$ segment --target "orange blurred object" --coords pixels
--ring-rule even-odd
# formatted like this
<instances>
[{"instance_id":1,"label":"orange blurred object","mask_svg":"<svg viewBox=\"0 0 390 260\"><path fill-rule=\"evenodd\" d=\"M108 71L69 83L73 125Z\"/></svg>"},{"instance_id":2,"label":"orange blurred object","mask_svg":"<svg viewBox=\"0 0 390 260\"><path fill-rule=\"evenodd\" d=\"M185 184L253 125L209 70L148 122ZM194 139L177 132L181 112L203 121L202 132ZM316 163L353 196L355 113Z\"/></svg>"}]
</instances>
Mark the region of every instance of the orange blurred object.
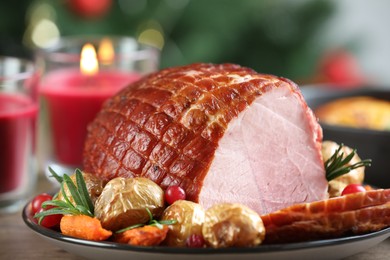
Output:
<instances>
[{"instance_id":1,"label":"orange blurred object","mask_svg":"<svg viewBox=\"0 0 390 260\"><path fill-rule=\"evenodd\" d=\"M115 53L113 45L111 40L107 38L103 38L101 42L100 43L98 50L98 57L99 61L103 64L108 65L112 63L115 57Z\"/></svg>"},{"instance_id":2,"label":"orange blurred object","mask_svg":"<svg viewBox=\"0 0 390 260\"><path fill-rule=\"evenodd\" d=\"M97 74L99 69L99 66L95 49L94 49L93 45L88 43L84 45L81 52L80 65L80 70L83 75L89 75L89 76Z\"/></svg>"}]
</instances>

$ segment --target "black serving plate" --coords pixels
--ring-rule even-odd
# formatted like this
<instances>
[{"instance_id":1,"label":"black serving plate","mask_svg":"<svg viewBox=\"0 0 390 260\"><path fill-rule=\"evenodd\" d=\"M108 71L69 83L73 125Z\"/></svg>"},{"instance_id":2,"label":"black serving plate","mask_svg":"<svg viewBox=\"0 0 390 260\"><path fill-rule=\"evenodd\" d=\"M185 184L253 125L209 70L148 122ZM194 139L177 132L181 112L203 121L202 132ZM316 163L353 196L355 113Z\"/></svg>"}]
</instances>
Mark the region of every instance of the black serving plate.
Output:
<instances>
[{"instance_id":1,"label":"black serving plate","mask_svg":"<svg viewBox=\"0 0 390 260\"><path fill-rule=\"evenodd\" d=\"M390 188L390 131L380 131L336 126L327 124L320 122L323 130L324 140L331 140L357 149L358 156L363 159L372 159L372 166L366 168L365 182L379 187ZM368 86L345 90L341 90L331 86L324 85L302 86L301 90L309 107L314 110L318 107L333 100L341 98L357 96L370 96L390 101L390 87Z\"/></svg>"},{"instance_id":2,"label":"black serving plate","mask_svg":"<svg viewBox=\"0 0 390 260\"><path fill-rule=\"evenodd\" d=\"M24 222L31 230L39 235L46 241L75 255L94 260L113 259L117 260L128 259L160 260L162 259L179 260L183 259L190 260L233 260L237 259L244 260L267 259L289 260L294 259L309 259L324 260L341 259L364 251L376 245L390 237L390 227L382 230L361 235L355 235L344 237L305 242L283 244L261 245L256 247L238 248L181 248L161 246L146 247L138 246L134 246L105 241L101 242L92 241L66 236L55 230L48 229L37 224L33 219L31 215L30 201L24 208L22 215Z\"/></svg>"}]
</instances>

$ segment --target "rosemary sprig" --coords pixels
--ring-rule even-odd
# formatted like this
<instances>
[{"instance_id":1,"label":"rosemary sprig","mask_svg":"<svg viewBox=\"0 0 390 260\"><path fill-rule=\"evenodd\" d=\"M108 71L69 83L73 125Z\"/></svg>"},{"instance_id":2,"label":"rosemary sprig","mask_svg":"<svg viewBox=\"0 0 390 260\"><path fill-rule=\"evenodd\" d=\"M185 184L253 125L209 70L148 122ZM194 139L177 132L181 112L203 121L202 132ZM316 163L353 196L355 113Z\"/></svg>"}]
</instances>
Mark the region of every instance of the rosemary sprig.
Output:
<instances>
[{"instance_id":1,"label":"rosemary sprig","mask_svg":"<svg viewBox=\"0 0 390 260\"><path fill-rule=\"evenodd\" d=\"M45 216L57 214L83 215L94 216L94 207L87 189L86 184L81 171L78 169L76 169L75 174L77 187L72 180L67 174L63 174L63 177L59 176L53 169L49 167L49 170L54 178L61 184L60 192L64 200L59 200L55 199L43 202L42 207L44 208L48 206L53 206L55 207L38 213L34 215L34 218L39 218L39 224ZM66 185L74 201L74 205L70 200L65 190L65 185Z\"/></svg>"},{"instance_id":2,"label":"rosemary sprig","mask_svg":"<svg viewBox=\"0 0 390 260\"><path fill-rule=\"evenodd\" d=\"M154 219L152 214L148 207L146 210L149 216L149 222L145 224L138 224L132 225L128 227L121 229L115 232L116 233L122 233L128 230L134 229L135 228L142 227L146 225L155 226L162 230L164 224L165 225L172 225L177 223L177 220L158 220Z\"/></svg>"},{"instance_id":3,"label":"rosemary sprig","mask_svg":"<svg viewBox=\"0 0 390 260\"><path fill-rule=\"evenodd\" d=\"M53 177L55 178L57 182L61 184L63 181L63 177L59 176L50 166L48 167L49 171L52 175L48 177Z\"/></svg>"},{"instance_id":4,"label":"rosemary sprig","mask_svg":"<svg viewBox=\"0 0 390 260\"><path fill-rule=\"evenodd\" d=\"M365 166L371 166L372 159L367 159L363 160L351 165L348 165L356 153L356 149L355 149L349 154L344 158L344 153L340 151L342 150L343 144L341 144L338 148L328 160L326 160L324 164L326 172L326 178L329 182L330 181L336 178L349 172L354 169Z\"/></svg>"}]
</instances>

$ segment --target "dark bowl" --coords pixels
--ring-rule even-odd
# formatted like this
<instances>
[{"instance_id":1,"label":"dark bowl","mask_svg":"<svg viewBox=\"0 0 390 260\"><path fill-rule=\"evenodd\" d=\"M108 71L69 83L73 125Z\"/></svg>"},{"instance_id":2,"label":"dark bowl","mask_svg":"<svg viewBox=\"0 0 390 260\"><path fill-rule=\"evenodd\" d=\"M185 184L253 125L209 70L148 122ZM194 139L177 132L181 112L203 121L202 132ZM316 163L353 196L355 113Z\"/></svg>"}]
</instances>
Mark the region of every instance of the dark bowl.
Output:
<instances>
[{"instance_id":1,"label":"dark bowl","mask_svg":"<svg viewBox=\"0 0 390 260\"><path fill-rule=\"evenodd\" d=\"M338 143L342 143L352 148L356 148L359 156L363 159L372 159L372 167L366 167L365 182L372 185L383 188L390 188L390 131L380 131L337 126L327 124L320 122L323 130L324 140L331 140ZM314 86L302 86L301 90L309 107L313 110L326 103L340 98L356 96L370 96L390 101L390 88L374 86L367 86L346 90L337 89L331 86L322 85L320 86L312 85Z\"/></svg>"}]
</instances>

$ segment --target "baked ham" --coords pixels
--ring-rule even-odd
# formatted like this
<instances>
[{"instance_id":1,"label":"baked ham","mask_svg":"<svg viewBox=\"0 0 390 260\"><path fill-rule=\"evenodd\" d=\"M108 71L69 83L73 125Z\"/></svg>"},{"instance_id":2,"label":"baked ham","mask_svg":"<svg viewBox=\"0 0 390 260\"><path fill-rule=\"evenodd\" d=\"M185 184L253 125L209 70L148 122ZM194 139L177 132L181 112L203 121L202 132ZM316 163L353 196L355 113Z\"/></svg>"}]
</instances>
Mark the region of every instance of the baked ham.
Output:
<instances>
[{"instance_id":1,"label":"baked ham","mask_svg":"<svg viewBox=\"0 0 390 260\"><path fill-rule=\"evenodd\" d=\"M179 185L185 189L188 199L199 203L206 208L216 203L233 202L244 204L262 215L298 203L316 201L327 197L327 183L321 153L322 130L307 105L297 85L286 79L269 75L260 74L250 69L231 64L193 64L185 66L165 69L150 75L129 86L107 101L101 111L89 126L84 152L84 170L95 174L106 180L119 176L124 177L140 176L150 178L164 189L172 185Z\"/></svg>"}]
</instances>

